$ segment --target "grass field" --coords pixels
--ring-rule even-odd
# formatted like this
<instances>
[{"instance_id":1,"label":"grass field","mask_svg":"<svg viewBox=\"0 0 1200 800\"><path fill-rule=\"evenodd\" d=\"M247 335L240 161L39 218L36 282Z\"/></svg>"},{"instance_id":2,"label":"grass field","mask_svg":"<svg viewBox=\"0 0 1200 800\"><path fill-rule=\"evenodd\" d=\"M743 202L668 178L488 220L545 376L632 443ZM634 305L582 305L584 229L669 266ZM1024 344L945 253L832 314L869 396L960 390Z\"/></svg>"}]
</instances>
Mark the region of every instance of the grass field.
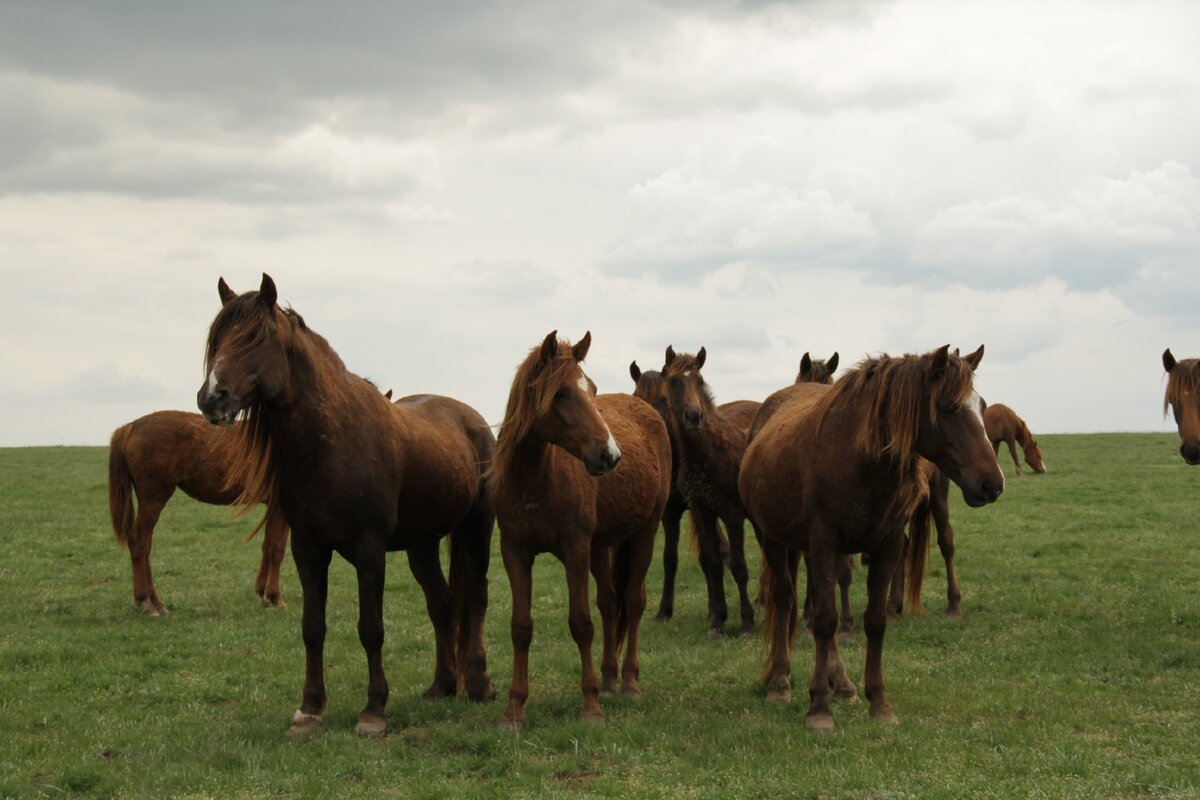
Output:
<instances>
[{"instance_id":1,"label":"grass field","mask_svg":"<svg viewBox=\"0 0 1200 800\"><path fill-rule=\"evenodd\" d=\"M241 544L249 522L177 495L158 526L153 562L159 594L173 613L157 620L141 616L131 605L129 563L108 526L104 448L0 449L0 796L243 797L628 797L1071 798L1200 797L1200 473L1181 462L1173 434L1043 436L1049 474L1015 477L1006 456L1007 491L994 507L970 510L952 490L964 615L960 621L944 618L944 572L935 553L924 599L930 613L889 624L883 667L900 727L881 727L867 716L865 703L835 706L836 732L814 737L803 728L812 645L801 639L795 650L796 703L770 707L758 682L762 651L759 636L706 639L702 577L696 564L684 560L675 621L643 627L642 699L604 699L609 726L594 730L577 722L579 667L567 628L561 565L549 557L539 558L534 587L535 633L527 730L521 738L497 729L502 703L424 702L418 698L432 676L431 628L402 554L392 554L385 605L392 733L382 740L360 740L351 729L365 697L366 664L357 640L354 573L336 557L331 578L327 675L330 703L324 728L303 742L283 736L303 682L299 586L289 558L282 577L287 610L263 610L252 593L259 544ZM502 696L510 679L509 590L498 556L492 563L487 639L492 676ZM862 635L842 649L853 678L862 678ZM657 560L648 586L652 614L662 579ZM856 614L864 605L865 572L854 583Z\"/></svg>"}]
</instances>

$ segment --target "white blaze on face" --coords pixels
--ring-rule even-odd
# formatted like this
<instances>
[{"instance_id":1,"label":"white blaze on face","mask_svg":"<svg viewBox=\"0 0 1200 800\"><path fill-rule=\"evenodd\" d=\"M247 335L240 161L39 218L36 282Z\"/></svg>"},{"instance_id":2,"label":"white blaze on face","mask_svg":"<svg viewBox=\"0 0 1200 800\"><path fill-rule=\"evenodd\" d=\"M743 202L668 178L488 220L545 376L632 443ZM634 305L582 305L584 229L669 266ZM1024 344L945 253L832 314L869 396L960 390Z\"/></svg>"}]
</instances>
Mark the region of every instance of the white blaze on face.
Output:
<instances>
[{"instance_id":1,"label":"white blaze on face","mask_svg":"<svg viewBox=\"0 0 1200 800\"><path fill-rule=\"evenodd\" d=\"M220 365L220 359L217 359L212 368L209 374L207 382L207 390L210 395L215 393L217 385L219 381L217 371Z\"/></svg>"},{"instance_id":2,"label":"white blaze on face","mask_svg":"<svg viewBox=\"0 0 1200 800\"><path fill-rule=\"evenodd\" d=\"M620 449L611 433L607 423L604 423L606 433L608 434L606 446L608 456L614 461L618 460L621 456ZM590 383L586 375L581 375L577 384L581 390L585 395L590 397L591 391ZM602 416L600 421L604 422Z\"/></svg>"},{"instance_id":3,"label":"white blaze on face","mask_svg":"<svg viewBox=\"0 0 1200 800\"><path fill-rule=\"evenodd\" d=\"M590 385L587 376L582 374L577 383L578 387L585 396L590 395Z\"/></svg>"}]
</instances>

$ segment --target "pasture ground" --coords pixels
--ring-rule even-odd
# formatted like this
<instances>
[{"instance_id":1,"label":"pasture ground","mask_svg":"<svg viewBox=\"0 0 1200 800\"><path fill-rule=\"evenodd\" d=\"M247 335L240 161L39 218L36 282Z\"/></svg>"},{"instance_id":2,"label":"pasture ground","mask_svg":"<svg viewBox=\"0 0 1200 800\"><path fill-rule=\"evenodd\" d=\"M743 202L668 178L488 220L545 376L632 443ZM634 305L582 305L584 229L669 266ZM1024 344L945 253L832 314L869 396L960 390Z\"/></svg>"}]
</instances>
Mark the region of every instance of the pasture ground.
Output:
<instances>
[{"instance_id":1,"label":"pasture ground","mask_svg":"<svg viewBox=\"0 0 1200 800\"><path fill-rule=\"evenodd\" d=\"M365 697L365 662L357 640L354 572L336 556L332 570L326 660L330 704L324 727L305 742L283 736L301 691L300 591L290 557L282 574L287 610L263 610L252 593L259 543L241 544L253 520L176 495L158 524L153 561L159 594L173 613L157 620L141 616L131 605L129 565L107 522L105 448L0 449L0 797L612 797L1079 798L1200 796L1200 474L1180 461L1174 434L1043 436L1049 474L1015 476L1004 453L1007 490L996 506L971 511L953 491L964 617L944 617L944 571L935 551L925 595L928 613L889 624L884 660L890 700L902 723L893 729L872 722L864 704L835 706L836 732L814 737L802 728L812 646L802 638L794 651L794 704L769 706L758 682L762 650L759 636L706 639L702 574L690 559L683 559L675 621L644 626L641 700L603 699L609 726L594 730L577 722L579 666L567 628L561 565L550 557L539 558L534 585L535 632L527 731L520 737L497 730L502 705L420 701L432 673L431 628L402 554L391 555L385 604L392 732L381 740L360 740L351 729ZM493 559L487 636L491 674L502 697L510 679L509 589L499 556ZM862 635L843 649L853 678L861 679L864 644ZM661 563L654 562L649 583L648 617L653 615L661 583ZM855 613L864 606L865 572L856 574Z\"/></svg>"}]
</instances>

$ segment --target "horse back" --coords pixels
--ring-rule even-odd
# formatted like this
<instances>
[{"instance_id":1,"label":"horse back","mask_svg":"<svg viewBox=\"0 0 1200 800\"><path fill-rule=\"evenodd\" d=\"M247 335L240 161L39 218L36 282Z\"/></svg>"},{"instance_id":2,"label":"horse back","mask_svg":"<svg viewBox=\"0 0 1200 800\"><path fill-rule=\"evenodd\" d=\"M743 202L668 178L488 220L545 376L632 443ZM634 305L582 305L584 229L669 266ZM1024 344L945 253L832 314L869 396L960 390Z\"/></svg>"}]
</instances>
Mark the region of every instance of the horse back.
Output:
<instances>
[{"instance_id":1,"label":"horse back","mask_svg":"<svg viewBox=\"0 0 1200 800\"><path fill-rule=\"evenodd\" d=\"M127 424L128 433L123 446L134 484L140 496L150 493L168 494L177 487L200 502L224 505L233 503L238 494L238 488L226 489L225 482L233 462L232 452L227 448L230 430L209 424L200 414L178 411L157 411Z\"/></svg>"},{"instance_id":2,"label":"horse back","mask_svg":"<svg viewBox=\"0 0 1200 800\"><path fill-rule=\"evenodd\" d=\"M599 546L611 545L648 526L657 526L669 493L672 468L670 443L666 427L658 413L642 400L625 394L606 394L596 397L596 405L621 450L621 462L614 471L598 479L596 531L593 540Z\"/></svg>"},{"instance_id":3,"label":"horse back","mask_svg":"<svg viewBox=\"0 0 1200 800\"><path fill-rule=\"evenodd\" d=\"M1010 407L1003 404L988 404L984 411L984 424L987 438L994 443L1011 439L1024 439L1020 434L1025 426L1023 422Z\"/></svg>"},{"instance_id":4,"label":"horse back","mask_svg":"<svg viewBox=\"0 0 1200 800\"><path fill-rule=\"evenodd\" d=\"M717 409L725 419L741 431L743 435L747 435L761 405L758 401L746 400L738 400L718 405Z\"/></svg>"}]
</instances>

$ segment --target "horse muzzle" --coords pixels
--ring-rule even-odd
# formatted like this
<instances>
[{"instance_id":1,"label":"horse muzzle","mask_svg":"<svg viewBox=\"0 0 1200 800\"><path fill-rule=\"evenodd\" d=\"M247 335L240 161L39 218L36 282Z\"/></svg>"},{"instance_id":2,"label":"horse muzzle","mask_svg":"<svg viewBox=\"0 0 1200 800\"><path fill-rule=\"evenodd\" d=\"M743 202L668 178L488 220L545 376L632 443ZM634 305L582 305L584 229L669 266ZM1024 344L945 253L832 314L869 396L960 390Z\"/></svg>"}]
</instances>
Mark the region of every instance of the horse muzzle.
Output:
<instances>
[{"instance_id":1,"label":"horse muzzle","mask_svg":"<svg viewBox=\"0 0 1200 800\"><path fill-rule=\"evenodd\" d=\"M197 395L197 405L203 417L210 423L227 427L233 424L237 416L238 406L236 398L227 390L223 388L210 391L207 385L200 389Z\"/></svg>"},{"instance_id":2,"label":"horse muzzle","mask_svg":"<svg viewBox=\"0 0 1200 800\"><path fill-rule=\"evenodd\" d=\"M615 470L621 459L622 455L615 442L611 438L606 442L602 443L585 454L582 460L589 474L594 477L599 477Z\"/></svg>"},{"instance_id":3,"label":"horse muzzle","mask_svg":"<svg viewBox=\"0 0 1200 800\"><path fill-rule=\"evenodd\" d=\"M1190 444L1185 444L1180 446L1180 453L1184 461L1188 464L1193 466L1200 464L1200 445Z\"/></svg>"}]
</instances>

